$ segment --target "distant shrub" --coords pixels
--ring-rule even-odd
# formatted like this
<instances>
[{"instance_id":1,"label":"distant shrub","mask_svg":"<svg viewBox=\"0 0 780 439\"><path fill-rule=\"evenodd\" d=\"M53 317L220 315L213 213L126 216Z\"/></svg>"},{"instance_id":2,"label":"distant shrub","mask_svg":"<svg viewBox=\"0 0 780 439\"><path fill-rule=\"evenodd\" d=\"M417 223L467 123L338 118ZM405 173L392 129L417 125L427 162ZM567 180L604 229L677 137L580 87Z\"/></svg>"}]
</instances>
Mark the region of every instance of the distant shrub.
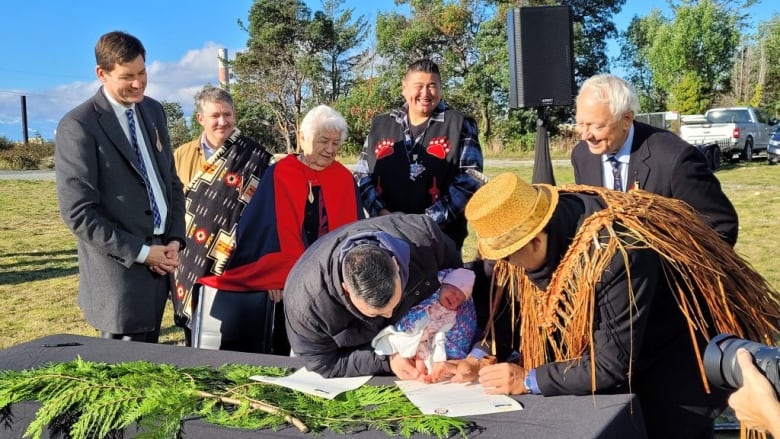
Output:
<instances>
[{"instance_id":1,"label":"distant shrub","mask_svg":"<svg viewBox=\"0 0 780 439\"><path fill-rule=\"evenodd\" d=\"M580 140L579 134L578 134L573 130L562 130L556 135L550 137L550 145L551 151L562 153L568 156L573 148Z\"/></svg>"},{"instance_id":2,"label":"distant shrub","mask_svg":"<svg viewBox=\"0 0 780 439\"><path fill-rule=\"evenodd\" d=\"M7 137L3 136L0 136L0 150L2 150L9 149L13 147L14 143L10 141Z\"/></svg>"},{"instance_id":3,"label":"distant shrub","mask_svg":"<svg viewBox=\"0 0 780 439\"><path fill-rule=\"evenodd\" d=\"M0 136L0 169L9 170L32 170L53 167L54 143L50 142L31 142L26 145L20 142L12 142L5 138Z\"/></svg>"}]
</instances>

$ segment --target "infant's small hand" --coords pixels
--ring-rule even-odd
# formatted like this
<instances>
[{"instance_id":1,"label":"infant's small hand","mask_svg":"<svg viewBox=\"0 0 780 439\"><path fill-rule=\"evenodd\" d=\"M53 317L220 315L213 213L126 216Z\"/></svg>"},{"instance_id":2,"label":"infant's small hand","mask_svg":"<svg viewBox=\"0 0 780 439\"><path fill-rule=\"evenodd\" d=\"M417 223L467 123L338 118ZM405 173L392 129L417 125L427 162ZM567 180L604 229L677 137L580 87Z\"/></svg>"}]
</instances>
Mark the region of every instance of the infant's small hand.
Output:
<instances>
[{"instance_id":1,"label":"infant's small hand","mask_svg":"<svg viewBox=\"0 0 780 439\"><path fill-rule=\"evenodd\" d=\"M457 364L456 370L452 380L454 382L462 382L467 383L476 381L479 375L480 366L478 360L473 357L467 357L466 359L460 360Z\"/></svg>"}]
</instances>

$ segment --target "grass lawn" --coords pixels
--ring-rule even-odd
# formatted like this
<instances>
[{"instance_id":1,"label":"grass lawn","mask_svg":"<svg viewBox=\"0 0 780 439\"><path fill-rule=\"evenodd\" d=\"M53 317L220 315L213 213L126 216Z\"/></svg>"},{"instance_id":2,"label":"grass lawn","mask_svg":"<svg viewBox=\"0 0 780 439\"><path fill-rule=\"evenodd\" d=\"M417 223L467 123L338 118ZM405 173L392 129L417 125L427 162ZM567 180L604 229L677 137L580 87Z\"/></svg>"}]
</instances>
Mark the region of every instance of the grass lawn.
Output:
<instances>
[{"instance_id":1,"label":"grass lawn","mask_svg":"<svg viewBox=\"0 0 780 439\"><path fill-rule=\"evenodd\" d=\"M76 304L77 278L77 259L74 238L64 226L58 214L54 183L35 181L0 181L0 251L0 333L0 348L55 333L75 333L85 335L97 335L96 331L85 323ZM780 214L780 166L767 166L764 161L748 164L730 165L721 170L717 174L740 216L740 235L736 249L741 254L776 287L780 288L780 268L775 261L776 249L774 223ZM181 331L173 325L170 309L166 312L162 337L163 343L180 343L183 339ZM513 166L485 169L488 176L501 172L515 172L524 179L531 180L532 166L520 164ZM567 166L555 168L557 184L573 183L573 171ZM475 256L473 236L469 236L464 247L464 259L469 260Z\"/></svg>"}]
</instances>

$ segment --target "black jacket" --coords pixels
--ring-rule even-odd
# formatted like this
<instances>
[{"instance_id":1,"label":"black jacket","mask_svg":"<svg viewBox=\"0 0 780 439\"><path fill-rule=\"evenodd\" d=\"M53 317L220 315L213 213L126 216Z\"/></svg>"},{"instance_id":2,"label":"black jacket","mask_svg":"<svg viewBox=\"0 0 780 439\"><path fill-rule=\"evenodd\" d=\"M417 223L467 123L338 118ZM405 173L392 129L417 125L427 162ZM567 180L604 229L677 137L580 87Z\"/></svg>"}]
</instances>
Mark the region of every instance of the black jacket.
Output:
<instances>
[{"instance_id":1,"label":"black jacket","mask_svg":"<svg viewBox=\"0 0 780 439\"><path fill-rule=\"evenodd\" d=\"M318 239L299 259L288 276L284 291L287 332L293 352L304 360L308 369L327 377L335 377L386 374L391 371L386 357L374 353L369 343L379 331L405 314L411 307L432 294L438 288L437 271L444 268L460 267L462 263L459 253L451 239L442 233L440 227L425 215L393 214L358 221L338 229ZM354 308L343 292L340 255L344 246L350 246L354 237L367 232L383 232L386 239L381 245L395 254L400 266L408 258L408 271L401 267L402 279L406 278L402 300L390 319L382 317L365 317ZM406 245L408 249L407 257L403 255Z\"/></svg>"},{"instance_id":2,"label":"black jacket","mask_svg":"<svg viewBox=\"0 0 780 439\"><path fill-rule=\"evenodd\" d=\"M667 280L671 273L665 273L658 254L651 250L629 250L627 263L618 251L591 293L583 290L578 294L594 294L596 298L593 337L596 355L593 371L588 350L578 360L546 363L536 368L537 385L544 396L563 395L586 395L591 393L592 379L595 373L596 393L634 393L638 395L649 438L688 438L711 437L714 417L725 407L725 393L716 388L711 395L705 392L687 325ZM583 220L605 207L599 196L563 193L549 225L547 258L544 267L526 274L544 292ZM497 336L510 334L507 308L501 314ZM502 338L501 353L506 355L520 335L516 332L508 339ZM701 353L707 340L700 336L696 339ZM631 285L627 279L627 265L630 271Z\"/></svg>"},{"instance_id":3,"label":"black jacket","mask_svg":"<svg viewBox=\"0 0 780 439\"><path fill-rule=\"evenodd\" d=\"M733 246L737 242L738 230L738 217L735 208L724 193L718 180L709 168L702 153L685 142L673 133L634 121L634 133L629 162L627 187L637 186L645 191L684 201L694 208L706 223L710 225L724 240ZM591 154L585 142L579 142L572 152L571 158L576 183L597 186L603 186L601 155Z\"/></svg>"}]
</instances>

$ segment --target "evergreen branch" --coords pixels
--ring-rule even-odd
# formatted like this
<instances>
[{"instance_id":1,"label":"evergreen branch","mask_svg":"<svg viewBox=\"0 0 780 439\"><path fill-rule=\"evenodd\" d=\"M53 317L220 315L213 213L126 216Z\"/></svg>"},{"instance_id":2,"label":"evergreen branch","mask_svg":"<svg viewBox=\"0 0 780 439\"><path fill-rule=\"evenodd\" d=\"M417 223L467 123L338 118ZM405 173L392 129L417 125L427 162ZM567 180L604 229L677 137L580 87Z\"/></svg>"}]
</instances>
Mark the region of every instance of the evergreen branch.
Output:
<instances>
[{"instance_id":1,"label":"evergreen branch","mask_svg":"<svg viewBox=\"0 0 780 439\"><path fill-rule=\"evenodd\" d=\"M422 415L396 386L363 386L331 400L316 397L279 386L252 382L248 378L252 375L281 376L289 373L288 369L245 365L226 365L216 369L205 367L181 368L142 361L113 364L89 362L78 359L71 362L46 364L37 369L21 371L0 371L0 413L6 412L12 404L27 401L39 401L41 408L25 433L26 437L40 438L47 427L73 439L114 437L133 423L139 424L145 438L164 439L178 436L182 420L198 416L205 422L231 427L252 429L277 428L288 422L302 432L319 432L328 429L337 434L345 434L361 429L372 429L406 437L418 432L446 438L456 431L464 436L473 425L462 419Z\"/></svg>"},{"instance_id":2,"label":"evergreen branch","mask_svg":"<svg viewBox=\"0 0 780 439\"><path fill-rule=\"evenodd\" d=\"M270 404L260 401L252 400L248 402L252 408L276 415L282 416L289 423L293 424L297 429L303 433L309 432L309 428L299 419L285 412L279 408ZM214 398L224 403L236 405L241 405L242 401L239 399L216 395L201 391L197 393L205 398Z\"/></svg>"}]
</instances>

